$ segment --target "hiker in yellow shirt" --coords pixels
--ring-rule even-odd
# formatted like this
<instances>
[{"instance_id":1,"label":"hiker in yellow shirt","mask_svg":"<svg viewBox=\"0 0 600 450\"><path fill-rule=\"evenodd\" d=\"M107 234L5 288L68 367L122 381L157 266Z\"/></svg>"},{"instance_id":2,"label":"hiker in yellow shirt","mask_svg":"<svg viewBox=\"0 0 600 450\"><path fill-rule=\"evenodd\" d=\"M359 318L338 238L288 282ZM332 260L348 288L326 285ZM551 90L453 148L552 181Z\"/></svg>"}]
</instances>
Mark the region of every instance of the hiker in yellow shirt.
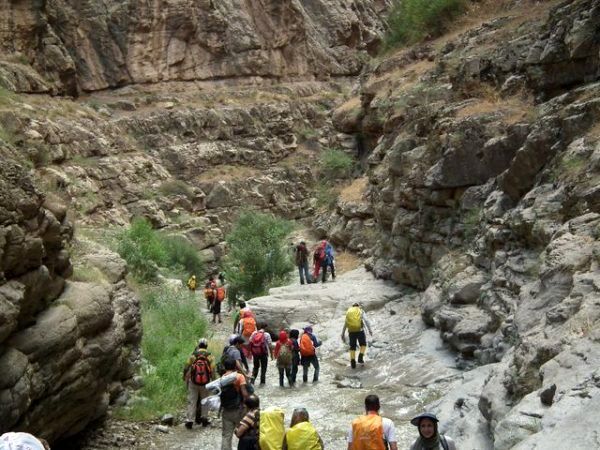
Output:
<instances>
[{"instance_id":1,"label":"hiker in yellow shirt","mask_svg":"<svg viewBox=\"0 0 600 450\"><path fill-rule=\"evenodd\" d=\"M348 330L350 350L350 360L352 369L356 368L356 362L355 358L357 341L360 347L358 358L358 363L364 364L364 356L366 351L367 345L366 337L364 329L366 327L371 337L373 333L372 332L371 327L366 317L365 311L361 308L359 303L354 303L347 311L344 325L341 337L343 342L345 343L345 335L346 329Z\"/></svg>"}]
</instances>

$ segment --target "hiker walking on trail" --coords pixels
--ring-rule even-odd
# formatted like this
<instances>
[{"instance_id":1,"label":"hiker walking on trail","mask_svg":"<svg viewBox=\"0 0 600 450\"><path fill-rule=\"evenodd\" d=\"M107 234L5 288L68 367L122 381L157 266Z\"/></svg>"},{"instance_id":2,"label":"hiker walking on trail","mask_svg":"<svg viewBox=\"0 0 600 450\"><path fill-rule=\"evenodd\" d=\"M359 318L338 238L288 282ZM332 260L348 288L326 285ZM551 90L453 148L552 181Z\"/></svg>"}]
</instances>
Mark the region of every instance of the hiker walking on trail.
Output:
<instances>
[{"instance_id":1,"label":"hiker walking on trail","mask_svg":"<svg viewBox=\"0 0 600 450\"><path fill-rule=\"evenodd\" d=\"M364 357L367 346L365 331L365 326L372 337L372 330L365 313L360 306L359 303L354 303L347 311L344 326L342 332L341 339L345 344L345 335L346 329L348 330L350 351L350 361L352 369L356 368L356 362L355 357L357 342L360 347L358 358L358 364L364 364Z\"/></svg>"},{"instance_id":2,"label":"hiker walking on trail","mask_svg":"<svg viewBox=\"0 0 600 450\"><path fill-rule=\"evenodd\" d=\"M236 428L234 433L239 440L237 450L258 450L260 419L260 413L259 409L260 403L259 397L255 395L249 395L244 402L246 413Z\"/></svg>"},{"instance_id":3,"label":"hiker walking on trail","mask_svg":"<svg viewBox=\"0 0 600 450\"><path fill-rule=\"evenodd\" d=\"M197 286L196 277L197 276L193 275L188 279L187 284L187 286L190 291L195 292Z\"/></svg>"},{"instance_id":4,"label":"hiker walking on trail","mask_svg":"<svg viewBox=\"0 0 600 450\"><path fill-rule=\"evenodd\" d=\"M217 294L216 289L217 291L217 284L215 280L215 276L211 275L205 285L204 294L205 298L207 301L207 310L212 312L212 306L213 302L216 298Z\"/></svg>"},{"instance_id":5,"label":"hiker walking on trail","mask_svg":"<svg viewBox=\"0 0 600 450\"><path fill-rule=\"evenodd\" d=\"M226 295L226 291L224 286L219 281L215 290L215 294L212 303L212 307L211 309L213 316L212 322L215 324L218 318L218 323L222 323L221 316L221 310L222 304L225 299Z\"/></svg>"},{"instance_id":6,"label":"hiker walking on trail","mask_svg":"<svg viewBox=\"0 0 600 450\"><path fill-rule=\"evenodd\" d=\"M398 450L395 433L395 428L393 422L387 418L382 418L379 414L380 406L380 402L377 395L368 395L365 399L365 406L366 414L353 420L347 437L348 445L347 450L387 450Z\"/></svg>"},{"instance_id":7,"label":"hiker walking on trail","mask_svg":"<svg viewBox=\"0 0 600 450\"><path fill-rule=\"evenodd\" d=\"M291 386L295 385L298 371L298 368L300 364L300 359L299 334L299 330L295 329L291 329L289 334L289 338L292 344L292 363L290 377L290 384Z\"/></svg>"},{"instance_id":8,"label":"hiker walking on trail","mask_svg":"<svg viewBox=\"0 0 600 450\"><path fill-rule=\"evenodd\" d=\"M243 374L248 378L248 364L242 350L242 347L245 341L241 336L237 335L232 335L229 339L229 345L225 346L223 353L221 357L221 363L224 367L224 361L227 359L231 359L236 362L237 370Z\"/></svg>"},{"instance_id":9,"label":"hiker walking on trail","mask_svg":"<svg viewBox=\"0 0 600 450\"><path fill-rule=\"evenodd\" d=\"M321 262L322 266L322 282L325 283L327 275L327 269L330 268L331 270L332 280L335 280L334 252L333 248L329 242L326 242L325 249L325 253L324 257Z\"/></svg>"},{"instance_id":10,"label":"hiker walking on trail","mask_svg":"<svg viewBox=\"0 0 600 450\"><path fill-rule=\"evenodd\" d=\"M410 448L410 450L456 450L456 445L452 439L444 435L439 434L438 429L438 423L439 421L434 414L425 412L411 419L411 424L418 427L419 432L419 436L413 443Z\"/></svg>"},{"instance_id":11,"label":"hiker walking on trail","mask_svg":"<svg viewBox=\"0 0 600 450\"><path fill-rule=\"evenodd\" d=\"M188 430L192 428L194 421L198 424L202 424L205 428L209 423L208 414L208 407L201 404L201 414L197 418L197 408L201 400L209 396L209 393L205 386L214 378L214 362L211 353L207 351L208 342L205 338L201 338L196 349L188 360L184 370L183 378L187 385L188 390L187 405L187 412L185 425Z\"/></svg>"},{"instance_id":12,"label":"hiker walking on trail","mask_svg":"<svg viewBox=\"0 0 600 450\"><path fill-rule=\"evenodd\" d=\"M243 411L242 404L248 396L248 392L246 386L246 377L242 374L238 372L234 382L222 387L220 395L222 416L222 441L221 450L232 450L232 437L235 429L243 417ZM224 362L225 370L223 378L237 371L237 366L234 360L227 358Z\"/></svg>"},{"instance_id":13,"label":"hiker walking on trail","mask_svg":"<svg viewBox=\"0 0 600 450\"><path fill-rule=\"evenodd\" d=\"M311 283L311 277L309 273L308 264L308 256L309 252L305 242L301 241L295 248L295 262L299 272L300 282L302 285L305 284L305 279L307 284Z\"/></svg>"},{"instance_id":14,"label":"hiker walking on trail","mask_svg":"<svg viewBox=\"0 0 600 450\"><path fill-rule=\"evenodd\" d=\"M325 258L325 252L327 241L323 239L317 246L313 253L313 279L315 283L318 282L320 270L322 265Z\"/></svg>"},{"instance_id":15,"label":"hiker walking on trail","mask_svg":"<svg viewBox=\"0 0 600 450\"><path fill-rule=\"evenodd\" d=\"M269 356L273 359L272 346L272 340L270 334L265 331L265 327L262 323L260 329L253 332L249 340L249 348L253 358L253 367L252 378L256 380L260 367L260 384L264 386L266 379L266 374Z\"/></svg>"},{"instance_id":16,"label":"hiker walking on trail","mask_svg":"<svg viewBox=\"0 0 600 450\"><path fill-rule=\"evenodd\" d=\"M239 304L239 308L236 312L233 317L233 333L237 333L239 323L243 315L247 310L252 316L253 314L249 307L247 306L245 301L239 301L238 306Z\"/></svg>"},{"instance_id":17,"label":"hiker walking on trail","mask_svg":"<svg viewBox=\"0 0 600 450\"><path fill-rule=\"evenodd\" d=\"M288 383L291 387L293 384L291 377L291 373L293 358L293 342L290 340L286 331L282 330L279 334L279 340L277 341L273 355L276 360L277 367L279 372L279 383L280 387L284 387L284 373L288 381Z\"/></svg>"},{"instance_id":18,"label":"hiker walking on trail","mask_svg":"<svg viewBox=\"0 0 600 450\"><path fill-rule=\"evenodd\" d=\"M301 357L301 363L303 367L303 381L305 384L308 380L308 373L310 365L314 366L313 383L318 382L319 372L319 362L316 353L316 348L322 344L314 334L311 325L304 328L302 336L300 340L299 346Z\"/></svg>"},{"instance_id":19,"label":"hiker walking on trail","mask_svg":"<svg viewBox=\"0 0 600 450\"><path fill-rule=\"evenodd\" d=\"M309 416L308 411L304 408L297 408L293 411L290 428L286 433L284 438L282 450L323 450L324 446L321 437L309 421Z\"/></svg>"}]
</instances>

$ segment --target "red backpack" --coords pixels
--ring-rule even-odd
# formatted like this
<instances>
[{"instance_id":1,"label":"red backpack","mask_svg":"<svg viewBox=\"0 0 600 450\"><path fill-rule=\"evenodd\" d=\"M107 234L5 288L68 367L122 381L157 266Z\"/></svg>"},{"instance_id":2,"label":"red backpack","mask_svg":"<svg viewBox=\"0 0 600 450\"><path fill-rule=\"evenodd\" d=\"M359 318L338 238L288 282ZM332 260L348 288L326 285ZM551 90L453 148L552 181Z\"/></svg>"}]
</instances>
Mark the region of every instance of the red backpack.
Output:
<instances>
[{"instance_id":1,"label":"red backpack","mask_svg":"<svg viewBox=\"0 0 600 450\"><path fill-rule=\"evenodd\" d=\"M211 377L212 371L210 362L205 354L200 354L193 363L191 367L191 380L194 384L203 386L211 381Z\"/></svg>"},{"instance_id":2,"label":"red backpack","mask_svg":"<svg viewBox=\"0 0 600 450\"><path fill-rule=\"evenodd\" d=\"M258 331L252 337L249 342L252 355L257 356L265 355L267 352L266 344L266 340L264 331Z\"/></svg>"}]
</instances>

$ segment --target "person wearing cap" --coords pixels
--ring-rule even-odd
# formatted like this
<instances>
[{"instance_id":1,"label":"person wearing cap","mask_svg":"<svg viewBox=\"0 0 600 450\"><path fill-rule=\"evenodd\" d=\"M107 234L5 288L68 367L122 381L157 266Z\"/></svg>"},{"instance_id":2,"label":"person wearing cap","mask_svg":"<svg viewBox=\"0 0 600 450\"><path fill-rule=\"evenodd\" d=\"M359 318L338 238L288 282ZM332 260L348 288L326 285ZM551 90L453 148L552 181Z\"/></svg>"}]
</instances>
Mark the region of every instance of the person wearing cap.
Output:
<instances>
[{"instance_id":1,"label":"person wearing cap","mask_svg":"<svg viewBox=\"0 0 600 450\"><path fill-rule=\"evenodd\" d=\"M438 423L439 421L434 413L425 412L411 419L411 424L418 427L419 436L413 443L410 448L410 450L456 450L456 446L453 440L446 436L438 434Z\"/></svg>"},{"instance_id":2,"label":"person wearing cap","mask_svg":"<svg viewBox=\"0 0 600 450\"><path fill-rule=\"evenodd\" d=\"M208 365L208 378L207 382L209 382L215 378L214 360L210 352L207 350L208 342L206 338L199 339L197 347L188 359L184 369L183 378L187 385L188 392L187 403L186 421L185 424L186 428L191 429L195 420L196 424L201 424L205 427L209 425L208 412L208 406L201 404L201 400L209 396L209 393L205 386L208 383L198 384L192 380L192 367L197 360L202 359L206 361ZM200 403L200 415L197 414Z\"/></svg>"},{"instance_id":3,"label":"person wearing cap","mask_svg":"<svg viewBox=\"0 0 600 450\"><path fill-rule=\"evenodd\" d=\"M248 378L249 376L248 372L249 368L246 358L242 350L242 346L246 343L243 337L237 334L232 334L229 339L229 345L225 348L223 352L224 356L235 361L237 366L237 370L241 373Z\"/></svg>"},{"instance_id":4,"label":"person wearing cap","mask_svg":"<svg viewBox=\"0 0 600 450\"><path fill-rule=\"evenodd\" d=\"M348 331L350 352L350 361L352 369L356 369L356 361L355 359L357 343L358 343L360 347L358 358L358 364L364 364L364 356L366 351L367 345L366 337L364 329L366 327L371 337L373 334L370 324L363 309L361 308L359 303L354 303L347 311L341 337L342 341L345 343L345 336L346 328Z\"/></svg>"},{"instance_id":5,"label":"person wearing cap","mask_svg":"<svg viewBox=\"0 0 600 450\"><path fill-rule=\"evenodd\" d=\"M316 348L322 345L317 336L313 334L313 330L311 326L308 326L303 329L304 333L301 335L299 346L301 358L301 363L303 367L303 381L305 384L308 380L308 372L311 364L314 368L313 383L318 382L320 366L316 352Z\"/></svg>"},{"instance_id":6,"label":"person wearing cap","mask_svg":"<svg viewBox=\"0 0 600 450\"><path fill-rule=\"evenodd\" d=\"M394 424L390 419L379 416L380 402L378 395L371 394L366 397L364 402L366 414L353 420L352 424L347 436L348 450L387 450L398 450Z\"/></svg>"}]
</instances>

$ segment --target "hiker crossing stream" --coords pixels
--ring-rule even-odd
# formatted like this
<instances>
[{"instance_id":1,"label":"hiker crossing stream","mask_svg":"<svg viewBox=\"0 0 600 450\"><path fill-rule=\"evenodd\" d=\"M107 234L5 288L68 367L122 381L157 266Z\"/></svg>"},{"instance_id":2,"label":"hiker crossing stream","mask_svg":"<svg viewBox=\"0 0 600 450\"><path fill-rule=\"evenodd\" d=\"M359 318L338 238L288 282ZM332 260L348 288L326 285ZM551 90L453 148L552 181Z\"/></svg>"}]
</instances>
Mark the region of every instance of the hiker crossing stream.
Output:
<instances>
[{"instance_id":1,"label":"hiker crossing stream","mask_svg":"<svg viewBox=\"0 0 600 450\"><path fill-rule=\"evenodd\" d=\"M364 397L372 392L380 396L382 404L382 415L393 420L396 426L399 448L407 448L414 439L416 431L409 423L409 418L429 403L447 392L453 381L461 378L461 372L455 369L454 356L444 349L436 331L425 327L421 320L417 294L403 292L389 283L375 279L361 268L340 276L333 282L305 285L293 285L272 289L268 296L255 299L249 302L259 322L265 322L276 335L281 325L300 329L310 323L323 344L318 351L321 369L318 383L312 383L312 369L307 383L302 383L301 370L295 387L280 387L275 363L270 360L265 386L256 385L256 394L260 397L262 409L272 406L281 407L285 412L285 422L288 427L293 408L304 407L309 411L311 421L323 439L326 449L345 449L347 432L353 418L364 413ZM189 431L182 423L170 429L168 433L157 433L151 443L145 442L144 446L161 449L221 449L221 422L213 416L211 424L207 427L195 426ZM367 313L373 330L364 367L350 368L347 344L340 341L346 308L359 301ZM214 339L221 339L224 344L231 331L231 319L225 316L224 323L213 325ZM237 446L235 437L233 447Z\"/></svg>"}]
</instances>

